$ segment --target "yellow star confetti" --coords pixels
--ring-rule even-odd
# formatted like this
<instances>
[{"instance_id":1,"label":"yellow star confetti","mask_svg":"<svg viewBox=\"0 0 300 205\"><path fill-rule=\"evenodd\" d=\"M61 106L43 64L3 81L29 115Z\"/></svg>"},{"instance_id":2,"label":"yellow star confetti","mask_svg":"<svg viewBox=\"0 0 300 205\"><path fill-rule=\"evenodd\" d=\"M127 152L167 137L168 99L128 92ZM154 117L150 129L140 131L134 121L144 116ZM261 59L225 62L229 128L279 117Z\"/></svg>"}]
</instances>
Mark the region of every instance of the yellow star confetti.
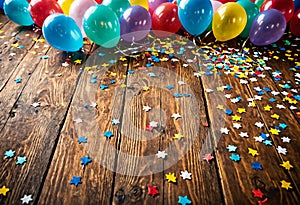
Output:
<instances>
[{"instance_id":1,"label":"yellow star confetti","mask_svg":"<svg viewBox=\"0 0 300 205\"><path fill-rule=\"evenodd\" d=\"M146 86L144 86L143 89L145 91L149 91L150 88Z\"/></svg>"},{"instance_id":2,"label":"yellow star confetti","mask_svg":"<svg viewBox=\"0 0 300 205\"><path fill-rule=\"evenodd\" d=\"M238 108L237 112L241 114L241 113L245 113L246 111L246 109L244 108Z\"/></svg>"},{"instance_id":3,"label":"yellow star confetti","mask_svg":"<svg viewBox=\"0 0 300 205\"><path fill-rule=\"evenodd\" d=\"M247 78L247 76L243 73L242 73L237 76L240 78Z\"/></svg>"},{"instance_id":4,"label":"yellow star confetti","mask_svg":"<svg viewBox=\"0 0 300 205\"><path fill-rule=\"evenodd\" d=\"M217 91L224 91L224 87L217 87Z\"/></svg>"},{"instance_id":5,"label":"yellow star confetti","mask_svg":"<svg viewBox=\"0 0 300 205\"><path fill-rule=\"evenodd\" d=\"M251 149L253 148L248 148L248 153L252 155L254 157L257 155L259 155L257 151L258 150Z\"/></svg>"},{"instance_id":6,"label":"yellow star confetti","mask_svg":"<svg viewBox=\"0 0 300 205\"><path fill-rule=\"evenodd\" d=\"M78 59L73 62L76 64L81 64L82 62L82 60Z\"/></svg>"},{"instance_id":7,"label":"yellow star confetti","mask_svg":"<svg viewBox=\"0 0 300 205\"><path fill-rule=\"evenodd\" d=\"M1 188L0 189L0 195L3 194L1 195L6 196L6 194L9 190L10 189L4 186Z\"/></svg>"},{"instance_id":8,"label":"yellow star confetti","mask_svg":"<svg viewBox=\"0 0 300 205\"><path fill-rule=\"evenodd\" d=\"M271 118L277 119L278 120L279 119L279 115L278 114L275 114L271 115Z\"/></svg>"},{"instance_id":9,"label":"yellow star confetti","mask_svg":"<svg viewBox=\"0 0 300 205\"><path fill-rule=\"evenodd\" d=\"M289 169L294 167L290 164L290 162L289 161L283 161L283 163L279 165L281 166L288 170L291 170Z\"/></svg>"},{"instance_id":10,"label":"yellow star confetti","mask_svg":"<svg viewBox=\"0 0 300 205\"><path fill-rule=\"evenodd\" d=\"M10 45L15 48L16 48L20 45L17 43L13 44Z\"/></svg>"},{"instance_id":11,"label":"yellow star confetti","mask_svg":"<svg viewBox=\"0 0 300 205\"><path fill-rule=\"evenodd\" d=\"M111 76L115 77L117 74L118 73L111 72L110 75Z\"/></svg>"},{"instance_id":12,"label":"yellow star confetti","mask_svg":"<svg viewBox=\"0 0 300 205\"><path fill-rule=\"evenodd\" d=\"M269 111L273 108L269 105L268 105L264 107L265 112L266 111Z\"/></svg>"},{"instance_id":13,"label":"yellow star confetti","mask_svg":"<svg viewBox=\"0 0 300 205\"><path fill-rule=\"evenodd\" d=\"M169 181L167 182L172 182L176 183L176 177L174 173L169 173L165 175L167 180Z\"/></svg>"},{"instance_id":14,"label":"yellow star confetti","mask_svg":"<svg viewBox=\"0 0 300 205\"><path fill-rule=\"evenodd\" d=\"M221 110L224 110L224 106L222 105L218 105L217 108Z\"/></svg>"},{"instance_id":15,"label":"yellow star confetti","mask_svg":"<svg viewBox=\"0 0 300 205\"><path fill-rule=\"evenodd\" d=\"M128 60L124 57L121 57L120 60L121 61L125 61Z\"/></svg>"},{"instance_id":16,"label":"yellow star confetti","mask_svg":"<svg viewBox=\"0 0 300 205\"><path fill-rule=\"evenodd\" d=\"M179 140L181 140L184 136L181 134L175 134L173 138Z\"/></svg>"},{"instance_id":17,"label":"yellow star confetti","mask_svg":"<svg viewBox=\"0 0 300 205\"><path fill-rule=\"evenodd\" d=\"M126 83L125 85L124 83L120 85L123 89L124 88L126 87Z\"/></svg>"},{"instance_id":18,"label":"yellow star confetti","mask_svg":"<svg viewBox=\"0 0 300 205\"><path fill-rule=\"evenodd\" d=\"M281 183L281 187L287 189L288 191L289 188L292 189L291 185L290 187L291 183L284 180L282 180Z\"/></svg>"},{"instance_id":19,"label":"yellow star confetti","mask_svg":"<svg viewBox=\"0 0 300 205\"><path fill-rule=\"evenodd\" d=\"M241 117L237 115L233 115L235 116L232 116L232 120L235 121L241 121Z\"/></svg>"},{"instance_id":20,"label":"yellow star confetti","mask_svg":"<svg viewBox=\"0 0 300 205\"><path fill-rule=\"evenodd\" d=\"M279 135L279 133L277 129L272 128L268 131L271 133L275 135Z\"/></svg>"}]
</instances>

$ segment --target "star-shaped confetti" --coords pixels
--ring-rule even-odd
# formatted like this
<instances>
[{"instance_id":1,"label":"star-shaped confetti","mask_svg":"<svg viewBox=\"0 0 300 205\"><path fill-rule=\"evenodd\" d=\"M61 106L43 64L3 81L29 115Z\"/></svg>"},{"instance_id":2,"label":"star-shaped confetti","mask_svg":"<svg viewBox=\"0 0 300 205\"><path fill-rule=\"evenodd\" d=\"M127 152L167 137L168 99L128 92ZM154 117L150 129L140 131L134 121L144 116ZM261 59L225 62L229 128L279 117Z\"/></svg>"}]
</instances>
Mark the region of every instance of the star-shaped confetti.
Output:
<instances>
[{"instance_id":1,"label":"star-shaped confetti","mask_svg":"<svg viewBox=\"0 0 300 205\"><path fill-rule=\"evenodd\" d=\"M265 111L270 111L272 108L272 106L268 105L267 104L264 108Z\"/></svg>"},{"instance_id":2,"label":"star-shaped confetti","mask_svg":"<svg viewBox=\"0 0 300 205\"><path fill-rule=\"evenodd\" d=\"M151 107L147 106L143 106L143 110L147 112L151 110Z\"/></svg>"},{"instance_id":3,"label":"star-shaped confetti","mask_svg":"<svg viewBox=\"0 0 300 205\"><path fill-rule=\"evenodd\" d=\"M240 132L239 135L240 136L244 138L248 138L249 137L247 132Z\"/></svg>"},{"instance_id":4,"label":"star-shaped confetti","mask_svg":"<svg viewBox=\"0 0 300 205\"><path fill-rule=\"evenodd\" d=\"M112 122L113 125L117 125L121 123L120 122L119 119L113 119Z\"/></svg>"},{"instance_id":5,"label":"star-shaped confetti","mask_svg":"<svg viewBox=\"0 0 300 205\"><path fill-rule=\"evenodd\" d=\"M279 135L279 130L272 128L268 131L271 133L275 135Z\"/></svg>"},{"instance_id":6,"label":"star-shaped confetti","mask_svg":"<svg viewBox=\"0 0 300 205\"><path fill-rule=\"evenodd\" d=\"M235 116L232 116L232 120L235 121L241 121L241 117L237 115L233 115Z\"/></svg>"},{"instance_id":7,"label":"star-shaped confetti","mask_svg":"<svg viewBox=\"0 0 300 205\"><path fill-rule=\"evenodd\" d=\"M5 186L2 186L2 188L0 188L0 195L6 196L6 195L9 190L10 189Z\"/></svg>"},{"instance_id":8,"label":"star-shaped confetti","mask_svg":"<svg viewBox=\"0 0 300 205\"><path fill-rule=\"evenodd\" d=\"M263 128L264 127L264 123L260 122L256 122L255 125L256 126L259 128Z\"/></svg>"},{"instance_id":9,"label":"star-shaped confetti","mask_svg":"<svg viewBox=\"0 0 300 205\"><path fill-rule=\"evenodd\" d=\"M252 155L254 157L258 155L259 155L257 151L258 150L251 149L253 148L248 148L248 153Z\"/></svg>"},{"instance_id":10,"label":"star-shaped confetti","mask_svg":"<svg viewBox=\"0 0 300 205\"><path fill-rule=\"evenodd\" d=\"M288 137L281 137L282 141L283 142L290 143L290 140L292 140Z\"/></svg>"},{"instance_id":11,"label":"star-shaped confetti","mask_svg":"<svg viewBox=\"0 0 300 205\"><path fill-rule=\"evenodd\" d=\"M168 154L164 151L157 151L159 152L155 155L159 158L165 159L167 155Z\"/></svg>"},{"instance_id":12,"label":"star-shaped confetti","mask_svg":"<svg viewBox=\"0 0 300 205\"><path fill-rule=\"evenodd\" d=\"M220 130L222 134L229 134L229 132L228 128L224 127L226 128L221 128Z\"/></svg>"},{"instance_id":13,"label":"star-shaped confetti","mask_svg":"<svg viewBox=\"0 0 300 205\"><path fill-rule=\"evenodd\" d=\"M236 162L240 160L241 159L239 155L237 154L232 153L232 156L231 154L230 159Z\"/></svg>"},{"instance_id":14,"label":"star-shaped confetti","mask_svg":"<svg viewBox=\"0 0 300 205\"><path fill-rule=\"evenodd\" d=\"M274 114L270 116L272 117L271 118L277 119L278 120L280 116L278 114Z\"/></svg>"},{"instance_id":15,"label":"star-shaped confetti","mask_svg":"<svg viewBox=\"0 0 300 205\"><path fill-rule=\"evenodd\" d=\"M211 153L207 153L209 154L205 154L203 158L205 160L208 162L212 160L214 158Z\"/></svg>"},{"instance_id":16,"label":"star-shaped confetti","mask_svg":"<svg viewBox=\"0 0 300 205\"><path fill-rule=\"evenodd\" d=\"M281 183L281 187L287 189L285 190L292 189L291 184L291 183L284 180L282 180Z\"/></svg>"},{"instance_id":17,"label":"star-shaped confetti","mask_svg":"<svg viewBox=\"0 0 300 205\"><path fill-rule=\"evenodd\" d=\"M74 184L77 188L78 184L82 183L81 180L81 176L73 176L70 182L70 184Z\"/></svg>"},{"instance_id":18,"label":"star-shaped confetti","mask_svg":"<svg viewBox=\"0 0 300 205\"><path fill-rule=\"evenodd\" d=\"M14 157L15 153L15 151L11 150L9 150L5 152L5 157L3 158L10 158Z\"/></svg>"},{"instance_id":19,"label":"star-shaped confetti","mask_svg":"<svg viewBox=\"0 0 300 205\"><path fill-rule=\"evenodd\" d=\"M193 203L190 201L192 200L189 200L187 196L179 196L178 199L179 197L178 204L185 205Z\"/></svg>"},{"instance_id":20,"label":"star-shaped confetti","mask_svg":"<svg viewBox=\"0 0 300 205\"><path fill-rule=\"evenodd\" d=\"M77 141L79 144L82 143L87 143L87 137L86 136L83 136L79 137Z\"/></svg>"},{"instance_id":21,"label":"star-shaped confetti","mask_svg":"<svg viewBox=\"0 0 300 205\"><path fill-rule=\"evenodd\" d=\"M276 148L279 154L281 154L286 155L287 151L286 148L284 148L278 145L278 147Z\"/></svg>"},{"instance_id":22,"label":"star-shaped confetti","mask_svg":"<svg viewBox=\"0 0 300 205\"><path fill-rule=\"evenodd\" d=\"M283 163L279 165L285 168L287 170L289 170L294 167L289 163L291 162L287 161L283 161Z\"/></svg>"},{"instance_id":23,"label":"star-shaped confetti","mask_svg":"<svg viewBox=\"0 0 300 205\"><path fill-rule=\"evenodd\" d=\"M184 138L184 136L183 135L178 133L179 134L175 134L173 138L173 139L180 140Z\"/></svg>"},{"instance_id":24,"label":"star-shaped confetti","mask_svg":"<svg viewBox=\"0 0 300 205\"><path fill-rule=\"evenodd\" d=\"M244 108L238 108L237 112L241 114L246 112L246 109Z\"/></svg>"},{"instance_id":25,"label":"star-shaped confetti","mask_svg":"<svg viewBox=\"0 0 300 205\"><path fill-rule=\"evenodd\" d=\"M27 160L25 156L24 157L18 156L16 164L19 165L20 165L24 164Z\"/></svg>"},{"instance_id":26,"label":"star-shaped confetti","mask_svg":"<svg viewBox=\"0 0 300 205\"><path fill-rule=\"evenodd\" d=\"M30 202L30 201L34 200L32 199L32 195L26 195L26 194L20 199L22 202L22 204L29 204Z\"/></svg>"},{"instance_id":27,"label":"star-shaped confetti","mask_svg":"<svg viewBox=\"0 0 300 205\"><path fill-rule=\"evenodd\" d=\"M40 103L39 102L35 102L30 105L33 106L35 108L39 107L40 105Z\"/></svg>"},{"instance_id":28,"label":"star-shaped confetti","mask_svg":"<svg viewBox=\"0 0 300 205\"><path fill-rule=\"evenodd\" d=\"M258 162L251 162L251 165L253 169L258 170L262 170L262 165Z\"/></svg>"},{"instance_id":29,"label":"star-shaped confetti","mask_svg":"<svg viewBox=\"0 0 300 205\"><path fill-rule=\"evenodd\" d=\"M191 179L191 177L192 173L189 173L189 172L185 170L186 171L181 171L180 177L181 176L184 180L187 179Z\"/></svg>"},{"instance_id":30,"label":"star-shaped confetti","mask_svg":"<svg viewBox=\"0 0 300 205\"><path fill-rule=\"evenodd\" d=\"M90 159L88 155L82 158L80 158L81 162L82 165L86 165L91 162L92 162L92 161L91 157Z\"/></svg>"},{"instance_id":31,"label":"star-shaped confetti","mask_svg":"<svg viewBox=\"0 0 300 205\"><path fill-rule=\"evenodd\" d=\"M229 152L235 152L237 148L236 146L232 145L228 145L227 148Z\"/></svg>"},{"instance_id":32,"label":"star-shaped confetti","mask_svg":"<svg viewBox=\"0 0 300 205\"><path fill-rule=\"evenodd\" d=\"M176 177L174 173L169 173L165 175L168 182L171 182L176 183Z\"/></svg>"},{"instance_id":33,"label":"star-shaped confetti","mask_svg":"<svg viewBox=\"0 0 300 205\"><path fill-rule=\"evenodd\" d=\"M112 132L109 130L105 132L104 131L104 136L108 138L109 139L113 136L114 136Z\"/></svg>"},{"instance_id":34,"label":"star-shaped confetti","mask_svg":"<svg viewBox=\"0 0 300 205\"><path fill-rule=\"evenodd\" d=\"M179 118L181 118L181 115L177 113L174 113L174 115L173 113L171 117L175 119L176 120Z\"/></svg>"},{"instance_id":35,"label":"star-shaped confetti","mask_svg":"<svg viewBox=\"0 0 300 205\"><path fill-rule=\"evenodd\" d=\"M252 192L254 197L259 198L263 198L263 194L260 189L256 189L255 191L253 188Z\"/></svg>"},{"instance_id":36,"label":"star-shaped confetti","mask_svg":"<svg viewBox=\"0 0 300 205\"><path fill-rule=\"evenodd\" d=\"M157 186L155 186L147 185L148 189L148 194L152 196L153 198L154 196L159 194L159 192L157 188Z\"/></svg>"},{"instance_id":37,"label":"star-shaped confetti","mask_svg":"<svg viewBox=\"0 0 300 205\"><path fill-rule=\"evenodd\" d=\"M154 121L151 121L149 124L150 126L154 128L157 127L158 127L158 122Z\"/></svg>"}]
</instances>

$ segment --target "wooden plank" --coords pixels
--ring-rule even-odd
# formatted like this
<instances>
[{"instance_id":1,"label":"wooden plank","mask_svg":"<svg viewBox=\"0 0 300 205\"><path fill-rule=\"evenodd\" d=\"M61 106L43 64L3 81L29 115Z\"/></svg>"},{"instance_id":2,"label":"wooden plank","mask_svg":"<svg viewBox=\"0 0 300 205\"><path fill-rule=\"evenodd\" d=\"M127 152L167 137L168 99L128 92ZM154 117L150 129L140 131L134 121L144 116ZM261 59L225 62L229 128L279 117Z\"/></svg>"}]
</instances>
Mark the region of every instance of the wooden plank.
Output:
<instances>
[{"instance_id":1,"label":"wooden plank","mask_svg":"<svg viewBox=\"0 0 300 205\"><path fill-rule=\"evenodd\" d=\"M9 22L9 20L4 14L0 12L0 29L4 26Z\"/></svg>"},{"instance_id":2,"label":"wooden plank","mask_svg":"<svg viewBox=\"0 0 300 205\"><path fill-rule=\"evenodd\" d=\"M161 77L155 78L149 76L149 72L153 72L158 76L162 75L148 68L147 71L137 69L145 67L146 61L143 60L139 61L133 60L129 69L135 72L132 74L128 74L126 81L126 90L124 94L124 109L121 114L121 126L118 142L118 148L119 152L117 157L114 191L115 195L114 200L115 204L163 204L163 184L162 182L163 176L161 172L163 169L163 163L162 159L157 159L156 154L160 149L160 145L163 135L159 129L155 128L152 131L146 130L146 126L152 121L157 121L159 127L164 127L162 120L162 115L161 104L160 97L161 93L159 85L161 85ZM160 193L154 197L148 195L147 185L156 186ZM124 199L120 200L116 197L120 192L125 194ZM152 108L149 112L143 110L143 106L148 106ZM148 91L143 90L144 87L149 87Z\"/></svg>"},{"instance_id":3,"label":"wooden plank","mask_svg":"<svg viewBox=\"0 0 300 205\"><path fill-rule=\"evenodd\" d=\"M58 141L58 146L55 152L37 204L111 204L113 195L113 181L114 169L116 157L116 145L119 133L116 125L111 124L112 116L116 117L122 114L123 97L125 89L120 86L120 82L124 80L123 76L127 70L126 61L120 61L113 65L104 65L107 63L103 58L107 60L112 59L117 60L113 54L106 53L105 57L101 58L98 54L103 53L100 49L93 52L93 56L88 59L84 72L80 78L68 113L67 118ZM87 155L92 159L92 163L88 164L83 170L79 159ZM82 183L76 187L69 184L73 176L82 176ZM106 139L103 134L108 130L112 131L115 135L110 139ZM80 136L87 136L87 143L83 143L79 144L77 141ZM110 85L108 89L103 91L99 89L100 84ZM91 105L88 109L83 106L86 102L89 106L93 102L98 104L94 109ZM90 83L92 76L97 76L97 80L96 84ZM74 124L74 119L82 119L82 123L78 123ZM116 84L109 84L112 79L116 80Z\"/></svg>"},{"instance_id":4,"label":"wooden plank","mask_svg":"<svg viewBox=\"0 0 300 205\"><path fill-rule=\"evenodd\" d=\"M20 62L16 67L11 69L13 71L11 75L5 85L2 89L0 93L0 130L2 130L4 126L10 115L14 115L13 107L20 96L22 91L26 87L27 83L36 69L39 69L39 64L41 60L41 56L48 52L49 48L43 46L49 46L46 44L37 42L33 46L36 47L26 54L26 55ZM17 82L13 81L19 78L23 80L19 83L15 83Z\"/></svg>"},{"instance_id":5,"label":"wooden plank","mask_svg":"<svg viewBox=\"0 0 300 205\"><path fill-rule=\"evenodd\" d=\"M258 136L262 132L268 133L266 128L261 129L254 126L256 121L261 121L261 116L257 109L248 107L247 99L252 97L248 90L247 86L241 85L238 79L231 76L223 74L221 79L216 73L214 75L201 77L205 89L209 88L214 90L227 84L233 87L233 90L224 92L231 95L231 99L240 96L243 100L235 104L228 99L221 104L225 109L229 109L233 111L233 115L236 114L242 117L242 128L238 130L232 127L231 117L226 117L226 124L223 126L228 128L230 135L223 134L218 143L216 151L216 155L220 173L225 201L226 204L253 204L257 203L251 192L252 189L260 188L267 198L269 203L292 204L299 203L299 196L295 190L288 191L284 190L279 186L282 179L289 179L289 174L282 169L278 169L277 165L281 162L276 150L273 146L268 147L261 143L259 144L254 142L253 137ZM235 153L240 154L241 160L237 163L230 160L230 154L226 148L229 145L236 145L238 148ZM211 105L215 105L209 97L211 94L206 93L208 102L208 108L211 124L211 126L215 126L214 122L216 118L216 113L212 112ZM257 161L262 164L263 171L251 169L251 162ZM253 158L248 152L248 147L258 151L259 156ZM247 112L241 114L237 113L237 108L245 108ZM238 135L242 132L246 132L250 138L243 138ZM215 129L213 133L215 137L221 135L220 130ZM211 87L211 82L217 82L217 87ZM276 169L276 172L268 171ZM225 95L222 93L216 95Z\"/></svg>"},{"instance_id":6,"label":"wooden plank","mask_svg":"<svg viewBox=\"0 0 300 205\"><path fill-rule=\"evenodd\" d=\"M14 117L10 118L1 133L1 154L10 149L15 151L15 156L25 156L28 160L22 165L16 165L17 158L9 159L1 158L0 179L1 183L11 189L6 197L1 197L0 204L16 204L20 203L20 198L27 194L31 194L35 202L49 163L52 159L53 150L57 142L57 138L65 118L66 112L72 96L76 81L79 66L73 66L68 68L62 67L60 59L62 52L53 49L49 54L50 58L48 60L44 60L38 64L39 68L32 75L16 104ZM30 105L34 102L39 102L42 106L35 108Z\"/></svg>"},{"instance_id":7,"label":"wooden plank","mask_svg":"<svg viewBox=\"0 0 300 205\"><path fill-rule=\"evenodd\" d=\"M168 158L164 163L165 168L164 175L170 173L175 173L177 180L176 184L167 182L164 178L164 204L177 204L180 196L187 196L192 202L192 204L222 204L223 200L217 171L215 161L206 162L204 159L205 154L213 154L215 142L211 135L211 127L205 127L209 123L207 118L203 91L199 80L194 76L194 72L198 71L196 66L191 67L189 62L193 61L194 57L188 50L184 53L185 60L173 63L166 64L162 67L167 67L175 73L176 77L171 73L165 75L162 81L169 85L175 85L174 92L185 93L191 94L191 97L174 98L170 93L162 93L162 105L167 112L167 122L165 134L165 139L162 146L170 148L168 154L171 156L183 151L183 148L190 148L181 160L169 169ZM191 180L184 180L180 177L181 171L187 171L192 173ZM173 139L174 135L179 132L183 134L184 138L179 142ZM175 120L170 120L171 113L180 113L182 118ZM179 80L185 82L185 85L178 85ZM170 146L171 142L177 143L175 147ZM187 68L183 64L189 64ZM189 145L185 147L185 143Z\"/></svg>"},{"instance_id":8,"label":"wooden plank","mask_svg":"<svg viewBox=\"0 0 300 205\"><path fill-rule=\"evenodd\" d=\"M1 39L0 46L0 56L2 60L0 63L1 67L0 86L0 92L10 79L10 78L20 63L25 57L35 44L34 38L38 39L42 34L39 32L33 32L32 27L16 27L16 24L9 22L1 29L5 32L3 34L4 38Z\"/></svg>"}]
</instances>

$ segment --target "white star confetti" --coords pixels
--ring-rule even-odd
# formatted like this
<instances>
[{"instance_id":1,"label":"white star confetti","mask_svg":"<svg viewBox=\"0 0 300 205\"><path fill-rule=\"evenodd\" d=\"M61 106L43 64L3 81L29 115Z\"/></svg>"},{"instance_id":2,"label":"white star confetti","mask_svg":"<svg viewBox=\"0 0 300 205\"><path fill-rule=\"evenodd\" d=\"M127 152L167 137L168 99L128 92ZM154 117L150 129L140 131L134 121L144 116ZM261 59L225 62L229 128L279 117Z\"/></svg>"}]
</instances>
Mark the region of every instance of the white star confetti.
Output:
<instances>
[{"instance_id":1,"label":"white star confetti","mask_svg":"<svg viewBox=\"0 0 300 205\"><path fill-rule=\"evenodd\" d=\"M191 179L191 173L190 173L187 171L181 171L180 177L181 176L184 180L187 179Z\"/></svg>"},{"instance_id":2,"label":"white star confetti","mask_svg":"<svg viewBox=\"0 0 300 205\"><path fill-rule=\"evenodd\" d=\"M165 159L165 158L167 155L168 154L164 151L157 151L159 152L155 155L159 158Z\"/></svg>"}]
</instances>

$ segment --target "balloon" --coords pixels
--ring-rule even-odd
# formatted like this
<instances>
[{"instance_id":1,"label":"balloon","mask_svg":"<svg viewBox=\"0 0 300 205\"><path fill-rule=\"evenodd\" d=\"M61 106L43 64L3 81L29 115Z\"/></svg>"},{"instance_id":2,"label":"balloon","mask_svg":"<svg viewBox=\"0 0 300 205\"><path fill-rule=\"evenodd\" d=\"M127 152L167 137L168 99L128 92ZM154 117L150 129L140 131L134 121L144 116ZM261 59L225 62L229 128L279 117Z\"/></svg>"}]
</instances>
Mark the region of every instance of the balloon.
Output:
<instances>
[{"instance_id":1,"label":"balloon","mask_svg":"<svg viewBox=\"0 0 300 205\"><path fill-rule=\"evenodd\" d=\"M74 1L75 0L58 0L58 3L62 9L64 14L69 15L69 10L71 6Z\"/></svg>"},{"instance_id":2,"label":"balloon","mask_svg":"<svg viewBox=\"0 0 300 205\"><path fill-rule=\"evenodd\" d=\"M86 34L89 38L97 44L104 47L109 48L113 47L117 44L118 44L120 37L120 25L119 20L116 14L112 11L110 7L102 5L103 4L98 4L91 7L85 12L83 20L83 27Z\"/></svg>"},{"instance_id":3,"label":"balloon","mask_svg":"<svg viewBox=\"0 0 300 205\"><path fill-rule=\"evenodd\" d=\"M57 14L52 14L45 19L42 29L43 34L47 42L53 47L60 50L74 52L79 50L83 45L83 41L80 29L76 23L72 18L67 16L63 14L55 13Z\"/></svg>"},{"instance_id":4,"label":"balloon","mask_svg":"<svg viewBox=\"0 0 300 205\"><path fill-rule=\"evenodd\" d=\"M193 35L199 35L205 31L205 30L209 25L212 19L212 11L213 13L212 5L210 1L211 0L202 0L200 3L199 0L181 0L179 5L178 12L180 21L183 26L187 31L188 32Z\"/></svg>"},{"instance_id":5,"label":"balloon","mask_svg":"<svg viewBox=\"0 0 300 205\"><path fill-rule=\"evenodd\" d=\"M254 3L258 6L256 7L260 8L265 0L255 0Z\"/></svg>"},{"instance_id":6,"label":"balloon","mask_svg":"<svg viewBox=\"0 0 300 205\"><path fill-rule=\"evenodd\" d=\"M275 42L279 40L282 36L283 35L286 28L286 20L284 15L279 11L275 9L271 9L262 12L257 15L252 24L249 35L250 39L250 40L254 45L261 46L267 45Z\"/></svg>"},{"instance_id":7,"label":"balloon","mask_svg":"<svg viewBox=\"0 0 300 205\"><path fill-rule=\"evenodd\" d=\"M31 16L33 20L36 24L37 26L42 27L43 24L46 18L50 15L56 13L63 13L62 9L61 8L57 2L53 0L34 0L30 2L30 8L29 8Z\"/></svg>"},{"instance_id":8,"label":"balloon","mask_svg":"<svg viewBox=\"0 0 300 205\"><path fill-rule=\"evenodd\" d=\"M29 26L33 24L34 24L29 12L29 3L25 0L5 0L3 6L5 15L12 21L16 23L17 24L25 26Z\"/></svg>"},{"instance_id":9,"label":"balloon","mask_svg":"<svg viewBox=\"0 0 300 205\"><path fill-rule=\"evenodd\" d=\"M241 5L245 10L247 15L247 23L243 31L240 35L243 38L247 38L249 35L250 29L253 21L259 12L259 9L255 4L248 0L240 0L236 2Z\"/></svg>"},{"instance_id":10,"label":"balloon","mask_svg":"<svg viewBox=\"0 0 300 205\"><path fill-rule=\"evenodd\" d=\"M69 13L70 17L73 18L79 27L83 36L85 37L86 35L82 26L82 22L84 14L90 7L97 4L94 0L75 0L72 4L70 8Z\"/></svg>"},{"instance_id":11,"label":"balloon","mask_svg":"<svg viewBox=\"0 0 300 205\"><path fill-rule=\"evenodd\" d=\"M152 15L156 8L163 3L169 2L166 0L148 0L149 11L151 15Z\"/></svg>"},{"instance_id":12,"label":"balloon","mask_svg":"<svg viewBox=\"0 0 300 205\"><path fill-rule=\"evenodd\" d=\"M242 6L237 3L233 2L228 2L230 3L223 4L214 14L212 24L212 28L215 38L220 41L226 41L234 38L238 36L244 29L246 25L247 21L247 16L246 12Z\"/></svg>"},{"instance_id":13,"label":"balloon","mask_svg":"<svg viewBox=\"0 0 300 205\"><path fill-rule=\"evenodd\" d=\"M297 9L300 9L300 0L294 0L295 9L294 10L295 12L299 10Z\"/></svg>"},{"instance_id":14,"label":"balloon","mask_svg":"<svg viewBox=\"0 0 300 205\"><path fill-rule=\"evenodd\" d=\"M237 0L217 0L223 4L230 2L235 2Z\"/></svg>"},{"instance_id":15,"label":"balloon","mask_svg":"<svg viewBox=\"0 0 300 205\"><path fill-rule=\"evenodd\" d=\"M178 15L178 6L175 4L167 2L162 4L156 8L152 16L152 29L154 33L158 36L167 36L171 34L169 33L175 33L181 28L181 24ZM166 31L164 32L158 32L160 31Z\"/></svg>"},{"instance_id":16,"label":"balloon","mask_svg":"<svg viewBox=\"0 0 300 205\"><path fill-rule=\"evenodd\" d=\"M290 21L290 29L292 34L296 36L300 36L300 8L293 16L291 20Z\"/></svg>"},{"instance_id":17,"label":"balloon","mask_svg":"<svg viewBox=\"0 0 300 205\"><path fill-rule=\"evenodd\" d=\"M128 0L104 0L102 4L106 6L108 6L116 13L118 18L120 18L120 17L125 10L130 7L130 4Z\"/></svg>"},{"instance_id":18,"label":"balloon","mask_svg":"<svg viewBox=\"0 0 300 205\"><path fill-rule=\"evenodd\" d=\"M121 33L121 35L124 40L129 42L138 41L146 37L150 31L152 23L151 21L151 17L149 13L144 7L138 6L131 6L124 12L120 19Z\"/></svg>"},{"instance_id":19,"label":"balloon","mask_svg":"<svg viewBox=\"0 0 300 205\"><path fill-rule=\"evenodd\" d=\"M260 6L260 11L263 11L271 9L276 9L283 13L285 17L287 22L292 18L294 11L294 4L293 0L265 0L261 7Z\"/></svg>"},{"instance_id":20,"label":"balloon","mask_svg":"<svg viewBox=\"0 0 300 205\"><path fill-rule=\"evenodd\" d=\"M211 0L212 5L213 9L213 15L221 5L224 5L220 2L215 0ZM209 25L206 30L207 31L213 30L212 29L212 23L211 21Z\"/></svg>"},{"instance_id":21,"label":"balloon","mask_svg":"<svg viewBox=\"0 0 300 205\"><path fill-rule=\"evenodd\" d=\"M0 0L0 8L3 9L4 0Z\"/></svg>"},{"instance_id":22,"label":"balloon","mask_svg":"<svg viewBox=\"0 0 300 205\"><path fill-rule=\"evenodd\" d=\"M96 0L97 3L100 4L104 1L101 0Z\"/></svg>"},{"instance_id":23,"label":"balloon","mask_svg":"<svg viewBox=\"0 0 300 205\"><path fill-rule=\"evenodd\" d=\"M129 0L131 6L135 6L136 5L144 7L147 11L148 9L148 0Z\"/></svg>"}]
</instances>

